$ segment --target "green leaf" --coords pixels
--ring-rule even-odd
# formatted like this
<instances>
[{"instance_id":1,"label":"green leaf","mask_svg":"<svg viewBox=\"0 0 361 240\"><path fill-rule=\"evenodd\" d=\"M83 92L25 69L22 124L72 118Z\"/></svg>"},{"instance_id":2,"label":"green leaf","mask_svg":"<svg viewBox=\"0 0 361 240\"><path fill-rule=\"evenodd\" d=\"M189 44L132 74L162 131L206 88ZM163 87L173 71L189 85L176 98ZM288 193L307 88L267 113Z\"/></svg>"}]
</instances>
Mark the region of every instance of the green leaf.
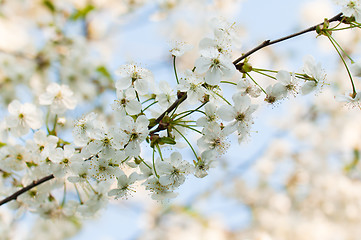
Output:
<instances>
[{"instance_id":1,"label":"green leaf","mask_svg":"<svg viewBox=\"0 0 361 240\"><path fill-rule=\"evenodd\" d=\"M111 75L105 66L100 66L95 70L104 76L109 80L112 80L112 76Z\"/></svg>"},{"instance_id":2,"label":"green leaf","mask_svg":"<svg viewBox=\"0 0 361 240\"><path fill-rule=\"evenodd\" d=\"M82 9L78 9L70 18L71 20L75 21L79 19L84 19L87 15L90 12L95 9L95 7L91 5L87 5L86 7Z\"/></svg>"},{"instance_id":3,"label":"green leaf","mask_svg":"<svg viewBox=\"0 0 361 240\"><path fill-rule=\"evenodd\" d=\"M155 118L151 118L150 120L149 118L149 123L148 128L150 128L154 127L157 123Z\"/></svg>"},{"instance_id":4,"label":"green leaf","mask_svg":"<svg viewBox=\"0 0 361 240\"><path fill-rule=\"evenodd\" d=\"M173 138L169 137L162 137L159 142L161 144L166 144L175 145L176 143L176 142Z\"/></svg>"},{"instance_id":5,"label":"green leaf","mask_svg":"<svg viewBox=\"0 0 361 240\"><path fill-rule=\"evenodd\" d=\"M43 2L44 6L46 6L53 14L56 10L56 9L53 3L51 2L53 1L45 0Z\"/></svg>"}]
</instances>

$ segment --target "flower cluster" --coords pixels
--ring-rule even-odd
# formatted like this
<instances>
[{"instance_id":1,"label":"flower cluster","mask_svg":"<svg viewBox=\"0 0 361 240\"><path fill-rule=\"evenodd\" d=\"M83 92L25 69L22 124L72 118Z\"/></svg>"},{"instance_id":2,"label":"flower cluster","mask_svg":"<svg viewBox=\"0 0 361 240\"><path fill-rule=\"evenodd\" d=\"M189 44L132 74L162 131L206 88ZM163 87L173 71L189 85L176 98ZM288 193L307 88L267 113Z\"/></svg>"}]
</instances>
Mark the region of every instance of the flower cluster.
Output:
<instances>
[{"instance_id":1,"label":"flower cluster","mask_svg":"<svg viewBox=\"0 0 361 240\"><path fill-rule=\"evenodd\" d=\"M0 196L11 196L1 204L11 201L11 207L19 211L30 210L43 217L59 219L59 225L74 217L86 217L94 215L112 199L127 198L140 188L145 189L153 199L160 201L176 197L177 191L190 175L200 178L206 177L211 169L215 168L230 146L230 139L236 136L240 145L250 137L258 110L301 93L305 95L315 91L320 91L326 83L326 74L320 63L310 56L306 57L301 72L258 68L249 56L267 45L267 41L233 61L242 41L236 25L220 18L213 19L210 23L212 34L199 41L197 57L187 69L177 68L176 59L182 59L184 53L191 50L192 46L186 43L174 43L168 56L173 58L174 82L161 81L151 70L134 63L121 65L114 74L100 61L82 58L87 52L84 40L96 38L87 14L95 7L91 5L74 7L77 11L71 14L63 4L55 4L45 0L42 7L53 13L63 12L58 22L75 21L80 18L86 24L84 39L70 40L67 32L57 29L55 24L46 24L50 40L29 59L28 55L20 56L31 63L24 64L24 70L14 69L12 74L6 72L8 64L14 64L17 56L13 59L0 55L5 70L0 70L1 85L10 89L9 81L17 81L32 89L32 103L24 96L12 96L14 89L1 96L9 113L0 123ZM352 92L336 99L359 106L360 94L356 89L352 76L361 77L360 62L355 63L331 35L332 31L360 27L360 1L338 1L343 7L343 13L315 27L317 34L327 37L335 47L345 66L352 84ZM100 105L98 95L111 93L114 98L111 103L107 102L105 107ZM77 120L71 119L71 114L89 107L93 108ZM352 63L350 71L343 56L348 56ZM323 182L315 177L315 185L322 189ZM180 151L185 148L189 150L190 156ZM342 25L328 26L337 20ZM285 200L274 193L273 198ZM319 198L317 204L324 204ZM59 192L63 188L62 199Z\"/></svg>"}]
</instances>

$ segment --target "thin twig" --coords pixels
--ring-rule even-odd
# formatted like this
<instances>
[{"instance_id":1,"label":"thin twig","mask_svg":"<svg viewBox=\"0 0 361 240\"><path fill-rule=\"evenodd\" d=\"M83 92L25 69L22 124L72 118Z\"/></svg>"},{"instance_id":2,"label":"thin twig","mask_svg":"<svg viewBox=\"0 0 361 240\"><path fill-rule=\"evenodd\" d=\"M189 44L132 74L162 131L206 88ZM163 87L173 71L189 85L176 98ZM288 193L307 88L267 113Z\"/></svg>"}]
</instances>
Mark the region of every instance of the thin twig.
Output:
<instances>
[{"instance_id":1,"label":"thin twig","mask_svg":"<svg viewBox=\"0 0 361 240\"><path fill-rule=\"evenodd\" d=\"M52 174L35 181L29 185L19 190L11 195L7 197L1 201L0 202L0 206L10 201L15 200L16 200L18 196L37 186L54 178L54 175Z\"/></svg>"},{"instance_id":2,"label":"thin twig","mask_svg":"<svg viewBox=\"0 0 361 240\"><path fill-rule=\"evenodd\" d=\"M318 26L321 26L325 23L323 22L321 23L316 25L308 28L304 30L287 36L271 41L272 40L267 40L263 42L259 45L251 50L247 52L240 57L233 61L233 64L236 65L241 61L252 54L261 49L268 46L287 40L306 33L308 32L315 31ZM329 22L340 21L342 20L342 13L340 13L328 20Z\"/></svg>"}]
</instances>

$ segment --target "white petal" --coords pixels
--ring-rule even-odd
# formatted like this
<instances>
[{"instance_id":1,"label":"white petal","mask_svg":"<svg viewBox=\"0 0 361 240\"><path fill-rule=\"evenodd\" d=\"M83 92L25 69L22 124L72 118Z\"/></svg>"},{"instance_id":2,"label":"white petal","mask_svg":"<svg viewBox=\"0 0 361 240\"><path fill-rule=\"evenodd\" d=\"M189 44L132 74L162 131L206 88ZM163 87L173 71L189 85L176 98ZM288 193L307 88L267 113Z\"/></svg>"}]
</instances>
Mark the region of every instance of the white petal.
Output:
<instances>
[{"instance_id":1,"label":"white petal","mask_svg":"<svg viewBox=\"0 0 361 240\"><path fill-rule=\"evenodd\" d=\"M201 57L197 59L195 63L196 71L199 73L203 73L209 70L209 69L211 65L211 59L203 57Z\"/></svg>"},{"instance_id":2,"label":"white petal","mask_svg":"<svg viewBox=\"0 0 361 240\"><path fill-rule=\"evenodd\" d=\"M208 70L205 77L205 81L207 84L214 85L218 85L220 83L222 76L222 72L216 67L212 67L212 68Z\"/></svg>"},{"instance_id":3,"label":"white petal","mask_svg":"<svg viewBox=\"0 0 361 240\"><path fill-rule=\"evenodd\" d=\"M117 80L115 85L116 89L122 90L125 89L129 88L131 86L132 80L130 77L124 77L122 78L118 80Z\"/></svg>"},{"instance_id":4,"label":"white petal","mask_svg":"<svg viewBox=\"0 0 361 240\"><path fill-rule=\"evenodd\" d=\"M148 84L147 80L143 79L139 79L135 81L134 85L135 89L140 95L144 95L148 93Z\"/></svg>"},{"instance_id":5,"label":"white petal","mask_svg":"<svg viewBox=\"0 0 361 240\"><path fill-rule=\"evenodd\" d=\"M224 105L220 107L217 112L219 116L222 120L229 121L230 121L234 120L236 116L235 111L233 107L228 105Z\"/></svg>"},{"instance_id":6,"label":"white petal","mask_svg":"<svg viewBox=\"0 0 361 240\"><path fill-rule=\"evenodd\" d=\"M140 112L142 108L141 103L136 100L132 100L128 102L126 106L126 112L130 115L135 115L139 113L140 113Z\"/></svg>"}]
</instances>

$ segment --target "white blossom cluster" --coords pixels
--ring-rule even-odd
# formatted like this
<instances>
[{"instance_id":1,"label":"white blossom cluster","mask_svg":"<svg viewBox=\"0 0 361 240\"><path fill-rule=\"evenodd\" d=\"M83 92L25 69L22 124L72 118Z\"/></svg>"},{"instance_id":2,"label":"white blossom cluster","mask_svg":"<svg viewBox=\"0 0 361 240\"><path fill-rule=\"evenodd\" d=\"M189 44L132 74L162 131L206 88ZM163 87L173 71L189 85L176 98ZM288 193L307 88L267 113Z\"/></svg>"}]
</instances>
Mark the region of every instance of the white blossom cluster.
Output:
<instances>
[{"instance_id":1,"label":"white blossom cluster","mask_svg":"<svg viewBox=\"0 0 361 240\"><path fill-rule=\"evenodd\" d=\"M60 12L57 24L80 20L84 25L85 37L77 39L59 30L57 25L43 23L51 20L40 20L35 25L47 25L45 37L48 41L40 51L32 50L26 53L0 54L0 61L4 68L0 70L1 98L7 113L0 123L0 195L4 198L29 185L35 185L8 203L19 215L28 210L47 218L59 219L59 224L73 232L74 224L67 225L67 220L71 221L73 217L92 217L112 199L127 198L140 188L145 189L153 199L162 201L176 197L177 191L190 175L200 178L206 177L230 147L230 138L236 136L240 145L250 137L257 112L264 105L274 104L297 95L320 91L327 83L324 68L311 56L306 56L301 71L270 70L257 68L250 57L244 57L241 62L236 60L242 39L235 24L218 17L209 22L213 33L199 41L197 57L190 68L178 71L176 61L193 48L189 43L174 42L169 54L173 58L174 82L160 81L151 70L134 63L122 64L114 74L99 59L82 57L87 53L86 39L95 39L99 37L87 15L95 8L106 8L99 2L96 6L70 1L56 4L45 0L40 11ZM337 100L359 106L360 94L355 88L353 79L361 76L361 64L351 59L350 71L345 63L352 85L352 92L344 96L336 96ZM360 15L360 1L338 1L343 7L343 26L359 27ZM260 207L258 214L265 214L260 218L273 219L273 210L279 214L278 202L289 204L289 199L273 192L268 195L278 203L267 202L266 211ZM328 205L323 200L313 196L314 192L324 187L325 181L314 176L312 182L317 188L308 190L309 204ZM97 96L111 91L117 99L107 105L109 110L106 114L102 106L97 109ZM131 1L124 8L111 10L118 14L132 11L132 7L140 6L147 1ZM339 194L344 186L352 188L348 178L340 174L337 178L344 183L335 191L326 192L331 196ZM29 100L19 94L14 85L20 84L33 89ZM72 119L71 114L88 104L94 107L76 120ZM350 217L355 206L349 210L346 201L335 199L337 206L345 209L345 218ZM11 3L0 12L6 17L12 8L18 8L17 3ZM174 7L171 0L157 3L169 9ZM317 34L328 36L333 43L325 24L324 29L318 30ZM256 74L261 74L272 81L259 81ZM261 226L269 230L275 226L268 222ZM324 212L332 216L332 207L326 206ZM18 68L16 62L19 57L24 64L22 68ZM191 156L180 153L186 148L191 152ZM76 11L72 13L69 6L75 7ZM36 183L46 178L42 184ZM360 198L351 194L350 198ZM252 192L248 188L245 193Z\"/></svg>"}]
</instances>

